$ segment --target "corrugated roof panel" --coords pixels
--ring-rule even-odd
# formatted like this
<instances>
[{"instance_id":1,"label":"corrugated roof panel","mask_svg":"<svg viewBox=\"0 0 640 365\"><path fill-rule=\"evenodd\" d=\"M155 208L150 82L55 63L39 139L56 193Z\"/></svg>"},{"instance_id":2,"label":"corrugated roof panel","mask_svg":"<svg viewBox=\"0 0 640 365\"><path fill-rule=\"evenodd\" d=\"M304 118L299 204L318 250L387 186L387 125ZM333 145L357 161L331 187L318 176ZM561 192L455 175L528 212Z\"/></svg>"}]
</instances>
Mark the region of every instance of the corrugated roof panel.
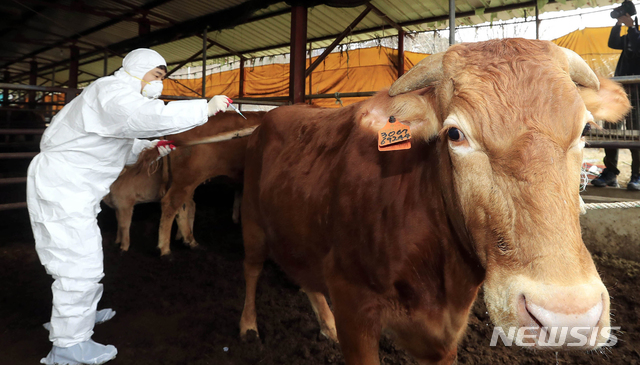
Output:
<instances>
[{"instance_id":1,"label":"corrugated roof panel","mask_svg":"<svg viewBox=\"0 0 640 365\"><path fill-rule=\"evenodd\" d=\"M153 9L153 11L175 20L179 23L185 21L205 15L221 11L241 4L247 2L247 0L236 0L214 1L190 0L181 0L179 1L171 1Z\"/></svg>"},{"instance_id":2,"label":"corrugated roof panel","mask_svg":"<svg viewBox=\"0 0 640 365\"><path fill-rule=\"evenodd\" d=\"M105 46L138 36L138 24L135 22L131 22L127 21L118 23L104 29L99 32L94 33L84 38L85 38L95 43Z\"/></svg>"},{"instance_id":3,"label":"corrugated roof panel","mask_svg":"<svg viewBox=\"0 0 640 365\"><path fill-rule=\"evenodd\" d=\"M99 61L91 63L81 66L80 65L80 70L84 72L79 78L79 83L81 79L82 80L89 80L105 76L104 73L104 65L103 61ZM107 75L111 74L114 71L121 66L121 62L118 67L114 67L116 62L111 62L110 66L114 68L108 68L108 72Z\"/></svg>"},{"instance_id":4,"label":"corrugated roof panel","mask_svg":"<svg viewBox=\"0 0 640 365\"><path fill-rule=\"evenodd\" d=\"M257 16L269 14L285 9L290 8L290 6L284 2L274 4L264 9L261 9L255 12L253 16Z\"/></svg>"},{"instance_id":5,"label":"corrugated roof panel","mask_svg":"<svg viewBox=\"0 0 640 365\"><path fill-rule=\"evenodd\" d=\"M278 49L256 52L248 56L259 57L287 53L290 39L290 13L210 33L209 38L233 50L244 53L249 50L279 45ZM108 21L111 17L51 7L32 18L28 25L40 28L40 31L25 29L22 35L28 39L52 43ZM199 0L172 0L151 10L150 20L164 24L170 24L165 18L171 18L175 24L246 3L249 0L233 0L204 2ZM397 23L415 22L421 19L445 16L448 12L448 0L373 0L372 4L378 8ZM308 10L308 39L328 37L341 33L365 8L364 6L353 8L334 8L322 5ZM522 3L526 0L457 0L456 5L458 12L472 12L480 8L477 15L457 19L456 25L475 24L498 19L505 20L525 15L522 9L482 14L482 10L488 3L493 7ZM95 48L134 38L138 35L138 24L134 21L123 21L81 39L78 45L83 53ZM170 63L184 61L202 48L202 40L198 37L191 37L155 47ZM355 28L355 32L365 29L385 29L365 34L349 35L343 42L353 42L397 34L395 30L374 12L370 12ZM44 48L42 44L14 41L10 36L7 41L0 43L3 55L11 56L14 51L23 55ZM583 0L547 4L540 11L544 12L574 9L577 2L585 7L611 5L614 0ZM67 45L41 53L37 61L41 64L68 59L69 55ZM110 0L96 0L89 3L91 7L110 9L116 12L127 12L132 8ZM438 22L418 23L404 27L408 31L420 31L446 28L448 24L446 18ZM284 1L255 12L254 17L290 8ZM103 61L97 61L80 68L97 75L102 75ZM14 72L23 73L29 69L28 59L9 67ZM226 50L213 46L207 53L209 58L227 54ZM150 0L125 0L135 7L144 5ZM333 39L314 42L314 48L328 46ZM56 5L66 7L71 6L73 0L59 0ZM120 65L121 59L113 57L114 69ZM22 12L31 5L16 4ZM533 8L528 8L526 14L533 14ZM163 25L152 25L153 31Z\"/></svg>"},{"instance_id":6,"label":"corrugated roof panel","mask_svg":"<svg viewBox=\"0 0 640 365\"><path fill-rule=\"evenodd\" d=\"M40 12L29 22L44 28L65 36L71 36L84 30L109 20L108 16L100 16L79 12L52 8L48 8L46 12Z\"/></svg>"},{"instance_id":7,"label":"corrugated roof panel","mask_svg":"<svg viewBox=\"0 0 640 365\"><path fill-rule=\"evenodd\" d=\"M227 29L220 32L211 33L209 38L213 40L218 41L223 45L239 52L273 45L277 45L289 42L290 32L290 17L289 14L265 19L259 22L254 22L244 25L240 25L231 29Z\"/></svg>"},{"instance_id":8,"label":"corrugated roof panel","mask_svg":"<svg viewBox=\"0 0 640 365\"><path fill-rule=\"evenodd\" d=\"M168 63L179 62L187 59L197 52L202 50L202 39L199 37L191 37L176 41L153 47L153 49L159 52L165 59Z\"/></svg>"}]
</instances>

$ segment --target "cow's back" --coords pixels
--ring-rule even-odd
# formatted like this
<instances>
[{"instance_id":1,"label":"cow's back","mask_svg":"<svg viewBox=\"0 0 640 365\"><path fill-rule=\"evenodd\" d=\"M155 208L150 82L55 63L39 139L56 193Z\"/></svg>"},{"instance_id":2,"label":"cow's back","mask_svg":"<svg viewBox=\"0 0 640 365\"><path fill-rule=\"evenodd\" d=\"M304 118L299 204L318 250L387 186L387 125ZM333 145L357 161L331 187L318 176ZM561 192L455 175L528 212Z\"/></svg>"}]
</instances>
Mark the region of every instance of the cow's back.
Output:
<instances>
[{"instance_id":1,"label":"cow's back","mask_svg":"<svg viewBox=\"0 0 640 365\"><path fill-rule=\"evenodd\" d=\"M201 180L223 175L228 177L232 180L240 182L243 175L246 145L248 141L246 137L227 141L195 145L195 146L179 148L171 154L171 172L173 181L182 181L186 184L190 182L200 184ZM261 123L264 112L245 112L246 120L234 112L226 112L226 113L212 117L208 123L185 132L167 137L167 139L172 140L178 145L205 138L219 134L258 125Z\"/></svg>"}]
</instances>

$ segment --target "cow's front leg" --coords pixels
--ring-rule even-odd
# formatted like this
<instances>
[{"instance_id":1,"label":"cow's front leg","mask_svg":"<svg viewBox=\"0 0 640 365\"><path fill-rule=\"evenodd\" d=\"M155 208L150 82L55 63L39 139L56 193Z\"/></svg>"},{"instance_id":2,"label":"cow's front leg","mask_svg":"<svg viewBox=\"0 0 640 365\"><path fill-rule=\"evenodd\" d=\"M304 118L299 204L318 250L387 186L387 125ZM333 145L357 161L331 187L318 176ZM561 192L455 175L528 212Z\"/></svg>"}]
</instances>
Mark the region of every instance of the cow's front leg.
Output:
<instances>
[{"instance_id":1,"label":"cow's front leg","mask_svg":"<svg viewBox=\"0 0 640 365\"><path fill-rule=\"evenodd\" d=\"M379 343L381 330L379 301L368 290L356 287L345 280L344 279L329 280L329 288L333 305L338 338L345 360L346 365L379 365Z\"/></svg>"},{"instance_id":2,"label":"cow's front leg","mask_svg":"<svg viewBox=\"0 0 640 365\"><path fill-rule=\"evenodd\" d=\"M321 293L308 291L310 290L304 289L305 293L307 294L320 326L321 334L334 341L338 342L334 316L328 305L325 296Z\"/></svg>"},{"instance_id":3,"label":"cow's front leg","mask_svg":"<svg viewBox=\"0 0 640 365\"><path fill-rule=\"evenodd\" d=\"M116 215L118 223L118 230L117 235L116 244L120 243L120 249L123 251L128 251L130 244L130 228L132 219L134 204L132 203L130 204L123 204L119 205L116 211Z\"/></svg>"}]
</instances>

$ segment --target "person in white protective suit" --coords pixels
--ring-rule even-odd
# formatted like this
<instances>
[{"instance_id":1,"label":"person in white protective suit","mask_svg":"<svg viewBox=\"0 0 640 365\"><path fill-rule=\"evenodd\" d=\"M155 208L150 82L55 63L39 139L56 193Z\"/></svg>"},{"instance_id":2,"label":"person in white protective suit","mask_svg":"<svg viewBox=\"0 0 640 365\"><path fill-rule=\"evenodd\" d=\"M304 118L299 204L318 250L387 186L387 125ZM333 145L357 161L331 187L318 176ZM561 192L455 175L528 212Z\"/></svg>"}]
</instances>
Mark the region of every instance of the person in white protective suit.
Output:
<instances>
[{"instance_id":1,"label":"person in white protective suit","mask_svg":"<svg viewBox=\"0 0 640 365\"><path fill-rule=\"evenodd\" d=\"M110 309L96 311L103 289L99 282L103 276L103 258L101 234L97 222L101 199L105 196L125 165L135 162L139 153L145 148L157 148L162 156L170 153L170 147L154 141L137 139L180 133L205 123L211 115L226 109L232 101L224 95L215 96L208 102L204 100L173 101L167 104L158 99L162 90L162 80L166 72L166 61L156 52L149 49L136 49L123 59L123 66L111 76L100 78L87 87L55 116L43 135L40 147L41 151L31 162L28 170L27 199L29 213L39 259L54 280L52 285L53 299L51 322L44 326L50 330L49 340L53 342L53 348L46 358L41 359L42 364L101 364L114 358L118 352L114 346L99 344L91 340L94 324L110 319L116 313Z\"/></svg>"}]
</instances>

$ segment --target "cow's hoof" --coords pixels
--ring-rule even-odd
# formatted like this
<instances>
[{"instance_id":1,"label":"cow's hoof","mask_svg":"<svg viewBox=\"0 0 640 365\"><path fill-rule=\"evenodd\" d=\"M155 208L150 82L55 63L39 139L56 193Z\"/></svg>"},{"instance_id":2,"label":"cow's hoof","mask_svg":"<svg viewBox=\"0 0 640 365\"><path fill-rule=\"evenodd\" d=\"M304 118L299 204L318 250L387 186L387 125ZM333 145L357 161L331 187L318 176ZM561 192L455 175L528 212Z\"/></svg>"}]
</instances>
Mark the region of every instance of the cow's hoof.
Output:
<instances>
[{"instance_id":1,"label":"cow's hoof","mask_svg":"<svg viewBox=\"0 0 640 365\"><path fill-rule=\"evenodd\" d=\"M324 329L320 331L320 337L328 339L336 343L339 343L338 336L337 338L337 333L335 328L330 328L332 329Z\"/></svg>"},{"instance_id":2,"label":"cow's hoof","mask_svg":"<svg viewBox=\"0 0 640 365\"><path fill-rule=\"evenodd\" d=\"M190 240L192 241L183 240L183 244L186 246L190 248L195 248L200 245L199 244L195 239Z\"/></svg>"},{"instance_id":3,"label":"cow's hoof","mask_svg":"<svg viewBox=\"0 0 640 365\"><path fill-rule=\"evenodd\" d=\"M168 254L164 254L160 256L160 259L165 262L173 262L175 259L173 254L169 253Z\"/></svg>"},{"instance_id":4,"label":"cow's hoof","mask_svg":"<svg viewBox=\"0 0 640 365\"><path fill-rule=\"evenodd\" d=\"M189 245L189 247L191 250L198 251L206 251L206 248L203 246L196 243L195 245Z\"/></svg>"},{"instance_id":5,"label":"cow's hoof","mask_svg":"<svg viewBox=\"0 0 640 365\"><path fill-rule=\"evenodd\" d=\"M259 342L259 335L257 331L255 330L249 330L242 334L241 335L241 340L244 342L248 343L252 343Z\"/></svg>"}]
</instances>

